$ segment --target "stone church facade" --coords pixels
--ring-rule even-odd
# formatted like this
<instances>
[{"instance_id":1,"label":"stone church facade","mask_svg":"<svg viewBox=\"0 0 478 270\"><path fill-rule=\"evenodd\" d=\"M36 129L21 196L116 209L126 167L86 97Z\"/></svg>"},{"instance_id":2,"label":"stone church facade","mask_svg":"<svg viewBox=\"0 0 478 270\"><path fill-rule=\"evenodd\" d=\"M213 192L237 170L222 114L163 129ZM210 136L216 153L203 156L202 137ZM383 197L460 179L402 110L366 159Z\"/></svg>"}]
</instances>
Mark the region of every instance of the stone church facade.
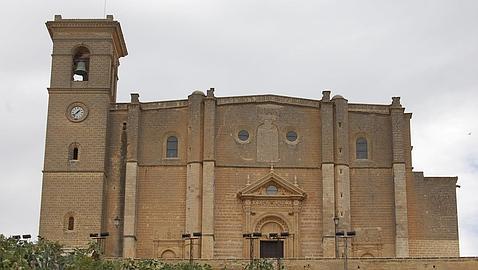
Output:
<instances>
[{"instance_id":1,"label":"stone church facade","mask_svg":"<svg viewBox=\"0 0 478 270\"><path fill-rule=\"evenodd\" d=\"M111 15L104 19L66 19L57 16L46 24L53 42L52 63L40 219L40 236L59 241L68 247L80 247L89 243L91 233L109 232L102 240L106 256L148 258L188 258L192 242L194 258L248 258L252 241L256 258L268 252L268 247L281 248L280 255L286 258L333 257L343 252L344 239L334 237L336 231L355 231L356 235L349 240L349 255L357 257L459 257L456 197L456 177L426 177L420 172L413 172L410 133L411 114L406 111L396 96L386 105L349 103L344 97L326 91L316 100L270 95L227 97L216 97L213 89L193 92L187 99L169 101L141 102L138 94L132 94L130 103L116 103L118 60L128 54L120 25ZM191 241L182 238L182 234L200 232L202 237ZM284 239L270 239L269 233L289 233ZM242 234L259 232L263 235L249 241Z\"/></svg>"}]
</instances>

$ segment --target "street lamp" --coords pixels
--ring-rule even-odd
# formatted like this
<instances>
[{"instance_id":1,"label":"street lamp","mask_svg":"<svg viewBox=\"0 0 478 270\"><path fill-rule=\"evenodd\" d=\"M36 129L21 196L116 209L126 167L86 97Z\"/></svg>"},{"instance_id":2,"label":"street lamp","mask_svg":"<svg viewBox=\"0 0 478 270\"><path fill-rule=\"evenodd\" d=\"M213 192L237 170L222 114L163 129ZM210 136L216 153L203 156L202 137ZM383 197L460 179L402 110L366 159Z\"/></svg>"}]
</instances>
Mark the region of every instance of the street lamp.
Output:
<instances>
[{"instance_id":1,"label":"street lamp","mask_svg":"<svg viewBox=\"0 0 478 270\"><path fill-rule=\"evenodd\" d=\"M198 239L203 236L201 232L193 232L192 234L188 233L186 233L182 234L182 239L185 240L189 240L189 262L191 266L193 263L193 241L194 239Z\"/></svg>"},{"instance_id":2,"label":"street lamp","mask_svg":"<svg viewBox=\"0 0 478 270\"><path fill-rule=\"evenodd\" d=\"M243 238L251 240L250 241L250 264L252 265L254 258L254 239L258 239L258 238L262 237L262 233L258 232L254 232L252 233L245 233L243 234Z\"/></svg>"},{"instance_id":3,"label":"street lamp","mask_svg":"<svg viewBox=\"0 0 478 270\"><path fill-rule=\"evenodd\" d=\"M19 241L22 239L25 241L28 241L28 239L31 239L31 235L30 234L26 234L24 235L12 235L11 238Z\"/></svg>"},{"instance_id":4,"label":"street lamp","mask_svg":"<svg viewBox=\"0 0 478 270\"><path fill-rule=\"evenodd\" d=\"M119 228L120 223L121 219L117 216L113 219L114 226L117 228Z\"/></svg>"},{"instance_id":5,"label":"street lamp","mask_svg":"<svg viewBox=\"0 0 478 270\"><path fill-rule=\"evenodd\" d=\"M100 250L99 249L101 255L102 254L104 253L105 245L105 238L109 236L109 232L101 232L99 233L90 233L90 238L96 241L97 244Z\"/></svg>"},{"instance_id":6,"label":"street lamp","mask_svg":"<svg viewBox=\"0 0 478 270\"><path fill-rule=\"evenodd\" d=\"M343 238L345 242L344 259L344 270L347 270L348 268L348 240L349 238L353 238L356 234L356 232L354 231L340 231L336 233L336 237Z\"/></svg>"}]
</instances>

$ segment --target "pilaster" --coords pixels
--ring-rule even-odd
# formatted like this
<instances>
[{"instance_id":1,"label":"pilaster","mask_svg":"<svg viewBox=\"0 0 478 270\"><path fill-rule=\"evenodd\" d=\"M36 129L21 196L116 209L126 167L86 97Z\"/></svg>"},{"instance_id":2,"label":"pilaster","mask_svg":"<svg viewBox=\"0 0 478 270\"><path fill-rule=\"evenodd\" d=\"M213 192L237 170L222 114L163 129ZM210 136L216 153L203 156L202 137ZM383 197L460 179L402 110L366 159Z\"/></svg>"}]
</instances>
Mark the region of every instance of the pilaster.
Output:
<instances>
[{"instance_id":1,"label":"pilaster","mask_svg":"<svg viewBox=\"0 0 478 270\"><path fill-rule=\"evenodd\" d=\"M186 208L186 223L185 232L190 233L197 232L201 232L202 204L202 177L203 171L202 160L203 148L202 150L203 130L203 104L204 94L200 91L194 91L188 98L188 106L189 110L188 125L187 168ZM201 246L193 248L194 252L193 256L197 258L201 253ZM186 257L189 257L189 249L186 249L184 253Z\"/></svg>"},{"instance_id":2,"label":"pilaster","mask_svg":"<svg viewBox=\"0 0 478 270\"><path fill-rule=\"evenodd\" d=\"M127 157L126 166L125 189L124 205L123 248L123 258L135 258L136 254L136 212L137 190L138 166L137 152L138 146L139 119L140 115L139 94L131 94L131 102L128 106L127 135Z\"/></svg>"},{"instance_id":3,"label":"pilaster","mask_svg":"<svg viewBox=\"0 0 478 270\"><path fill-rule=\"evenodd\" d=\"M348 113L348 101L341 96L337 95L332 100L335 106L334 127L335 142L334 146L335 164L335 170L336 188L335 192L336 210L336 215L339 219L338 229L343 230L351 231L350 193L350 184L349 161L349 148Z\"/></svg>"},{"instance_id":4,"label":"pilaster","mask_svg":"<svg viewBox=\"0 0 478 270\"><path fill-rule=\"evenodd\" d=\"M206 259L212 259L214 255L214 202L215 190L214 186L215 176L215 123L216 101L214 97L214 88L207 91L207 97L204 101L204 121L203 138L204 136L203 145L203 168L202 203L202 229L201 258Z\"/></svg>"},{"instance_id":5,"label":"pilaster","mask_svg":"<svg viewBox=\"0 0 478 270\"><path fill-rule=\"evenodd\" d=\"M335 210L335 195L334 172L334 158L333 125L333 104L330 100L330 91L323 91L323 95L320 108L321 116L321 136L322 162L321 166L322 176L322 187L323 191L322 198L322 217L323 251L323 257L335 257L335 226L334 222Z\"/></svg>"},{"instance_id":6,"label":"pilaster","mask_svg":"<svg viewBox=\"0 0 478 270\"><path fill-rule=\"evenodd\" d=\"M409 257L408 236L408 220L407 205L406 182L406 171L405 162L404 141L403 133L404 125L404 108L401 106L399 97L393 97L393 101L390 108L392 128L393 160L394 198L395 196L395 217L396 239L395 245L396 249L396 257Z\"/></svg>"}]
</instances>

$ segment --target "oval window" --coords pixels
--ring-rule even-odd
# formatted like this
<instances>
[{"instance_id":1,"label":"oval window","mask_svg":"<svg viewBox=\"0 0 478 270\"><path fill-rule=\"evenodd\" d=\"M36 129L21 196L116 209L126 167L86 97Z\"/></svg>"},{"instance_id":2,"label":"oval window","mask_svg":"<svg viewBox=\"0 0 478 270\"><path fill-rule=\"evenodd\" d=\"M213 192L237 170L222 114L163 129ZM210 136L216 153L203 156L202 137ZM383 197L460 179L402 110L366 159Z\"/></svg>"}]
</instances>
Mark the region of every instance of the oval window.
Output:
<instances>
[{"instance_id":1,"label":"oval window","mask_svg":"<svg viewBox=\"0 0 478 270\"><path fill-rule=\"evenodd\" d=\"M272 185L271 185L267 187L266 190L266 194L270 195L274 195L277 194L278 190L278 188L276 186Z\"/></svg>"},{"instance_id":2,"label":"oval window","mask_svg":"<svg viewBox=\"0 0 478 270\"><path fill-rule=\"evenodd\" d=\"M249 139L249 135L248 131L244 130L240 130L242 131L239 131L238 136L239 140L243 141L247 141Z\"/></svg>"},{"instance_id":3,"label":"oval window","mask_svg":"<svg viewBox=\"0 0 478 270\"><path fill-rule=\"evenodd\" d=\"M288 133L287 131L286 137L288 141L293 142L297 140L297 133L294 131L289 131Z\"/></svg>"}]
</instances>

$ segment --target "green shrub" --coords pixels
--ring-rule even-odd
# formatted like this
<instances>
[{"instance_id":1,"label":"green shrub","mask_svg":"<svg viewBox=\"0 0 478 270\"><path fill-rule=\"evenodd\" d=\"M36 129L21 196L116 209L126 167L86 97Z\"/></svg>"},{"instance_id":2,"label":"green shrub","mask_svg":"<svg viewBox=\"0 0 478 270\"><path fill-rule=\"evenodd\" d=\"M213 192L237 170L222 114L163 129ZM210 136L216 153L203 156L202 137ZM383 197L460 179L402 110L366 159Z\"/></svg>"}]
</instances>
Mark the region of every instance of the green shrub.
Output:
<instances>
[{"instance_id":1,"label":"green shrub","mask_svg":"<svg viewBox=\"0 0 478 270\"><path fill-rule=\"evenodd\" d=\"M274 264L271 260L263 259L258 259L260 260L255 260L252 262L246 265L245 269L248 270L273 270L274 268Z\"/></svg>"},{"instance_id":2,"label":"green shrub","mask_svg":"<svg viewBox=\"0 0 478 270\"><path fill-rule=\"evenodd\" d=\"M93 241L86 249L76 249L70 252L65 252L60 244L42 239L39 239L36 243L7 238L0 234L0 270L6 269L11 270L82 270L86 269L103 270L212 270L210 265L191 264L184 262L173 264L162 262L158 260L132 260L128 259L122 260L106 260L102 258L99 246Z\"/></svg>"}]
</instances>

